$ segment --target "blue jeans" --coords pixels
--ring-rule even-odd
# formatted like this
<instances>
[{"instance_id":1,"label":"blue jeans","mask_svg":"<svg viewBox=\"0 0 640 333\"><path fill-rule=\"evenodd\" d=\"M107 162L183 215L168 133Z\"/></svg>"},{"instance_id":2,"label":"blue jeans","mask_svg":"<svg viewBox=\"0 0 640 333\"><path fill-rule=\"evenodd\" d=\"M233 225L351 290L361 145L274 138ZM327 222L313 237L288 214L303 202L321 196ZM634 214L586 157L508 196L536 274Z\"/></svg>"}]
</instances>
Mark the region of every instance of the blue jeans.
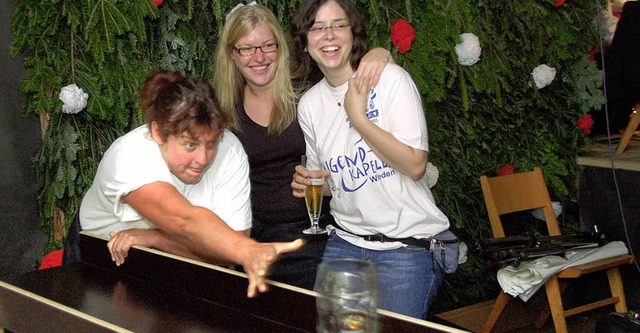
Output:
<instances>
[{"instance_id":1,"label":"blue jeans","mask_svg":"<svg viewBox=\"0 0 640 333\"><path fill-rule=\"evenodd\" d=\"M326 241L326 235L315 235L311 237L306 237L306 243L300 250L293 252L281 254L276 262L271 265L268 278L277 281L308 289L312 289L314 285L317 268L321 261ZM251 237L261 242L289 242L305 236L301 231L309 227L310 223L308 219L302 221L296 222L274 224L265 222L254 218L251 233Z\"/></svg>"},{"instance_id":2,"label":"blue jeans","mask_svg":"<svg viewBox=\"0 0 640 333\"><path fill-rule=\"evenodd\" d=\"M392 250L371 250L355 246L336 235L335 231L331 231L324 253L322 261L343 258L353 258L371 261L377 265L378 293L378 307L383 309L421 319L426 319L429 305L442 281L442 273L437 263L433 262L433 255L421 247L407 246ZM317 286L313 289L317 290Z\"/></svg>"}]
</instances>

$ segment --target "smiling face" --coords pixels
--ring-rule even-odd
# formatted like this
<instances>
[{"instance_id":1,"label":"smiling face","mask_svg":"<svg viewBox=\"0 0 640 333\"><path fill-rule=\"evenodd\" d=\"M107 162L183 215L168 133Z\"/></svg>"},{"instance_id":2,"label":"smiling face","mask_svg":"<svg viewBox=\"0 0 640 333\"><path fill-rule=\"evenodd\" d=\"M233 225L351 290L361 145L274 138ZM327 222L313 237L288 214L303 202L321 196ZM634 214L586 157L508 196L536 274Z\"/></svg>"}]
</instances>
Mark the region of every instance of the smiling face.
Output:
<instances>
[{"instance_id":1,"label":"smiling face","mask_svg":"<svg viewBox=\"0 0 640 333\"><path fill-rule=\"evenodd\" d=\"M350 59L353 42L353 37L348 17L343 8L336 1L328 1L318 8L315 17L314 22L307 34L308 43L307 50L312 59L316 62L326 77L338 79L339 83L344 83L354 72L350 64Z\"/></svg>"},{"instance_id":2,"label":"smiling face","mask_svg":"<svg viewBox=\"0 0 640 333\"><path fill-rule=\"evenodd\" d=\"M232 55L235 65L247 82L247 84L262 87L269 85L273 80L275 71L277 70L277 61L279 52L277 47L274 52L265 53L258 47L253 55L244 56L240 54L235 50L232 51ZM276 39L268 26L263 23L258 23L253 30L246 35L238 39L234 46L236 49L247 48L252 48L262 46L268 46L277 43Z\"/></svg>"},{"instance_id":3,"label":"smiling face","mask_svg":"<svg viewBox=\"0 0 640 333\"><path fill-rule=\"evenodd\" d=\"M194 184L200 181L204 173L211 165L217 153L219 143L222 137L222 132L215 133L207 129L200 130L194 138L187 130L180 135L169 135L166 140L162 140L158 132L158 127L156 123L152 123L152 134L153 138L160 147L161 154L167 165L171 173L184 183L189 184Z\"/></svg>"}]
</instances>

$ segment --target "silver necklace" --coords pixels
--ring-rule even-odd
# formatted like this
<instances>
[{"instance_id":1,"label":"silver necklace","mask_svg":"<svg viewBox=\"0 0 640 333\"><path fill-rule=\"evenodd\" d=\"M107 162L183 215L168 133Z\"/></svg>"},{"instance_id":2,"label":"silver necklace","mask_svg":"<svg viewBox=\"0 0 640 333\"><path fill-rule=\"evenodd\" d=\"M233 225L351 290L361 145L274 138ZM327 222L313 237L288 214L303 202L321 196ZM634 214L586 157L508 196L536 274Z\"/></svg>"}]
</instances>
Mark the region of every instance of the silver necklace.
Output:
<instances>
[{"instance_id":1,"label":"silver necklace","mask_svg":"<svg viewBox=\"0 0 640 333\"><path fill-rule=\"evenodd\" d=\"M342 107L342 103L344 100L346 96L346 94L342 97L343 98L339 100L331 91L330 93L331 95L337 103L338 108L339 107Z\"/></svg>"}]
</instances>

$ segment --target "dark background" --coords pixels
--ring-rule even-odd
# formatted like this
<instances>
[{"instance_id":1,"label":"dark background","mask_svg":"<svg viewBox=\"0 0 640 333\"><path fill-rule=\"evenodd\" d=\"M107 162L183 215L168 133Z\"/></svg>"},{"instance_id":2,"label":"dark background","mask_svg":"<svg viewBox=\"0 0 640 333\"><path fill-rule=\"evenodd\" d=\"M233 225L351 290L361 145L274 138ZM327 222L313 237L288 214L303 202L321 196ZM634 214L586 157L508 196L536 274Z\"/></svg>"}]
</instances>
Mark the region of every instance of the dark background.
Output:
<instances>
[{"instance_id":1,"label":"dark background","mask_svg":"<svg viewBox=\"0 0 640 333\"><path fill-rule=\"evenodd\" d=\"M639 261L640 253L640 196L638 192L640 188L640 172L631 170L615 169L598 167L582 166L579 187L579 200L581 221L585 226L590 227L595 224L608 240L619 240L625 242ZM628 310L640 311L640 274L636 263L621 268ZM595 277L586 280L582 290L585 295L585 290L593 291L598 288L607 289L607 279L599 280ZM614 181L614 176L617 181L617 187Z\"/></svg>"},{"instance_id":2,"label":"dark background","mask_svg":"<svg viewBox=\"0 0 640 333\"><path fill-rule=\"evenodd\" d=\"M19 92L19 86L25 72L22 57L11 58L10 44L13 33L10 27L10 18L11 10L18 0L1 0L0 5L0 279L6 276L23 272L37 268L46 239L38 226L37 201L37 186L33 171L31 159L35 154L40 141L39 119L35 116L24 117L23 112L24 99Z\"/></svg>"}]
</instances>

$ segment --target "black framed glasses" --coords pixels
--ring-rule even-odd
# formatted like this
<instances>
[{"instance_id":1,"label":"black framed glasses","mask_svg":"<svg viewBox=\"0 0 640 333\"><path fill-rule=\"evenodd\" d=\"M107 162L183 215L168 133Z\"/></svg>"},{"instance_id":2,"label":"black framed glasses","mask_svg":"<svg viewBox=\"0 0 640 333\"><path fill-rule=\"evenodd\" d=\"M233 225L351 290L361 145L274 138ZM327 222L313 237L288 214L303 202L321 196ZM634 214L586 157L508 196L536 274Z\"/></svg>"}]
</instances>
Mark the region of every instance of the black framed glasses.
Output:
<instances>
[{"instance_id":1,"label":"black framed glasses","mask_svg":"<svg viewBox=\"0 0 640 333\"><path fill-rule=\"evenodd\" d=\"M258 48L259 49L260 49L262 53L270 53L275 52L278 48L278 44L276 43L270 43L259 46L248 46L236 47L234 46L233 48L236 52L242 56L251 56L255 54Z\"/></svg>"},{"instance_id":2,"label":"black framed glasses","mask_svg":"<svg viewBox=\"0 0 640 333\"><path fill-rule=\"evenodd\" d=\"M326 26L321 24L316 24L312 26L308 29L309 33L314 34L319 34L317 35L324 34L327 30L327 29L331 30L333 33L337 33L342 32L346 30L350 27L350 24L346 23L334 23L336 24Z\"/></svg>"}]
</instances>

